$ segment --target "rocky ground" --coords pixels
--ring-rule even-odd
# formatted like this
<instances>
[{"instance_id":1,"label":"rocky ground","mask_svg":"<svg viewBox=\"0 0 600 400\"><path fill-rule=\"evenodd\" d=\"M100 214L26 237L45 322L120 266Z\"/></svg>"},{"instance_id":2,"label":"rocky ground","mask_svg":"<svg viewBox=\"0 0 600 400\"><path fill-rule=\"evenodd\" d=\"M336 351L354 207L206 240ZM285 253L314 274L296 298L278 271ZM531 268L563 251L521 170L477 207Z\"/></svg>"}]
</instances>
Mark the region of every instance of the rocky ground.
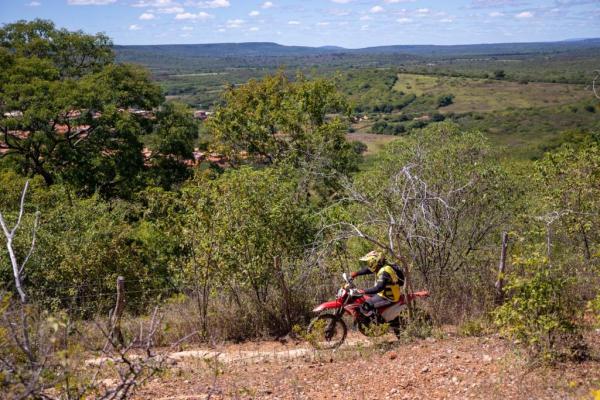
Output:
<instances>
[{"instance_id":1,"label":"rocky ground","mask_svg":"<svg viewBox=\"0 0 600 400\"><path fill-rule=\"evenodd\" d=\"M357 336L351 336L350 345L336 352L315 352L302 343L286 342L249 343L173 354L173 366L163 375L154 379L139 392L139 399L417 399L592 399L591 390L600 388L600 362L597 358L581 363L566 363L553 367L533 367L524 362L516 346L496 336L472 338L459 337L447 334L440 338L403 342L383 340L377 343L364 342ZM595 334L593 341L597 340L599 335Z\"/></svg>"}]
</instances>

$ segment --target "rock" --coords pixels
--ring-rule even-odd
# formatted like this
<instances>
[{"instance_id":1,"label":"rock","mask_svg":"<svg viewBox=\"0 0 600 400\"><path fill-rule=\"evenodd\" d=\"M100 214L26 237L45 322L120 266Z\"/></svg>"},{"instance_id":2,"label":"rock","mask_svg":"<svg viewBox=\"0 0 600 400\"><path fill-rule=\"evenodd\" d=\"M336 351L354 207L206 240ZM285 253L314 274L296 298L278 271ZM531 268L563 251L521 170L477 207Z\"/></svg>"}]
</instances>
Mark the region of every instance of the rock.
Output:
<instances>
[{"instance_id":1,"label":"rock","mask_svg":"<svg viewBox=\"0 0 600 400\"><path fill-rule=\"evenodd\" d=\"M421 369L421 373L426 373L430 371L428 370L430 370L428 366L426 366Z\"/></svg>"},{"instance_id":2,"label":"rock","mask_svg":"<svg viewBox=\"0 0 600 400\"><path fill-rule=\"evenodd\" d=\"M451 380L452 380L452 382L456 385L458 385L460 382L459 378L455 376L453 376Z\"/></svg>"},{"instance_id":3,"label":"rock","mask_svg":"<svg viewBox=\"0 0 600 400\"><path fill-rule=\"evenodd\" d=\"M390 351L392 352L388 352L387 357L391 360L393 360L397 358L398 356L396 352Z\"/></svg>"},{"instance_id":4,"label":"rock","mask_svg":"<svg viewBox=\"0 0 600 400\"><path fill-rule=\"evenodd\" d=\"M483 362L487 364L492 362L492 357L486 354L484 354L483 357Z\"/></svg>"}]
</instances>

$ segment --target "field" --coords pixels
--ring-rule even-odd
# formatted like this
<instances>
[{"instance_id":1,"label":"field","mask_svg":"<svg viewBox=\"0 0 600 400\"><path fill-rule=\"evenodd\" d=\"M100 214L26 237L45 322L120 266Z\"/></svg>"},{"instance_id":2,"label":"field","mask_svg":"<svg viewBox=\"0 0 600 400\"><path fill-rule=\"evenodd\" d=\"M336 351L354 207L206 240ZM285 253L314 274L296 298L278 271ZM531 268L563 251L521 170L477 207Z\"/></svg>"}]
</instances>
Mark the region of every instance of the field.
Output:
<instances>
[{"instance_id":1,"label":"field","mask_svg":"<svg viewBox=\"0 0 600 400\"><path fill-rule=\"evenodd\" d=\"M408 93L413 93L418 96L430 96L437 97L450 94L454 96L452 105L438 108L440 112L445 113L488 112L513 108L534 108L561 105L576 102L589 97L590 93L585 91L585 85L545 83L540 82L524 83L497 80L410 74L400 73L393 90Z\"/></svg>"},{"instance_id":2,"label":"field","mask_svg":"<svg viewBox=\"0 0 600 400\"><path fill-rule=\"evenodd\" d=\"M355 141L359 141L367 145L367 150L364 154L368 156L378 153L384 146L392 141L399 139L397 136L389 135L372 134L364 133L349 133L347 136L348 140Z\"/></svg>"}]
</instances>

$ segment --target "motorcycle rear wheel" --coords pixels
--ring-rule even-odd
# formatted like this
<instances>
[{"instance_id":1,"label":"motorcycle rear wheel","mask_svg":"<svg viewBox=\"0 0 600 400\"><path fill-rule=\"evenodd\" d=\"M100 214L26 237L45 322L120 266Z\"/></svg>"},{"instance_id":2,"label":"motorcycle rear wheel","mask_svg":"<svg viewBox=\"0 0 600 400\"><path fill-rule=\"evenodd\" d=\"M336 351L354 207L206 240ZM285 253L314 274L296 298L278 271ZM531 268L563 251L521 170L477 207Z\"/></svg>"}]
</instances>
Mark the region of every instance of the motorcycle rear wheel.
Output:
<instances>
[{"instance_id":1,"label":"motorcycle rear wheel","mask_svg":"<svg viewBox=\"0 0 600 400\"><path fill-rule=\"evenodd\" d=\"M311 345L317 349L335 349L342 345L347 335L347 328L345 323L342 319L331 314L322 314L312 319L306 332L308 332L307 339Z\"/></svg>"}]
</instances>

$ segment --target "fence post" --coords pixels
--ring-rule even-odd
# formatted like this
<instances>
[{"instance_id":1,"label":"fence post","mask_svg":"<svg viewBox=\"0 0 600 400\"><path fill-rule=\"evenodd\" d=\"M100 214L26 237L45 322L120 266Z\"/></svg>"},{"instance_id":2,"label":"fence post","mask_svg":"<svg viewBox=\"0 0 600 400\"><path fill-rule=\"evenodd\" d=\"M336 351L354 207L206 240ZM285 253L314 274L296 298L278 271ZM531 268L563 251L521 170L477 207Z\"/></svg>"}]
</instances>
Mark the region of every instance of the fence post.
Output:
<instances>
[{"instance_id":1,"label":"fence post","mask_svg":"<svg viewBox=\"0 0 600 400\"><path fill-rule=\"evenodd\" d=\"M503 232L502 237L502 241L500 261L499 263L497 280L495 284L496 294L496 303L499 304L503 302L504 298L504 293L503 289L504 283L504 277L506 265L506 257L508 242L508 232Z\"/></svg>"},{"instance_id":2,"label":"fence post","mask_svg":"<svg viewBox=\"0 0 600 400\"><path fill-rule=\"evenodd\" d=\"M124 339L121 329L121 319L122 313L124 309L125 303L125 285L124 287L125 279L122 275L117 278L117 293L116 304L111 316L111 336L112 340L118 342L122 346L126 345Z\"/></svg>"}]
</instances>

